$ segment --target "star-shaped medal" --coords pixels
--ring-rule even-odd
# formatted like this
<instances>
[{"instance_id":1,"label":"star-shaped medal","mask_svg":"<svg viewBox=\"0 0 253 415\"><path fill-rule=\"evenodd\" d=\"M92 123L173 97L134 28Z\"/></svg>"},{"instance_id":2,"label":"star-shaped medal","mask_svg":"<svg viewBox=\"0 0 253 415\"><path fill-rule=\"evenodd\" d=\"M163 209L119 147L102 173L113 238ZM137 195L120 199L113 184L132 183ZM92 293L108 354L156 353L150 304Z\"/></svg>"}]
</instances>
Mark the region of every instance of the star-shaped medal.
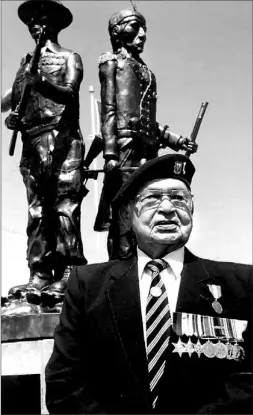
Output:
<instances>
[{"instance_id":1,"label":"star-shaped medal","mask_svg":"<svg viewBox=\"0 0 253 415\"><path fill-rule=\"evenodd\" d=\"M181 358L182 354L182 353L186 352L186 347L184 343L182 342L180 338L179 338L177 343L171 343L174 345L174 349L172 353L178 353Z\"/></svg>"},{"instance_id":2,"label":"star-shaped medal","mask_svg":"<svg viewBox=\"0 0 253 415\"><path fill-rule=\"evenodd\" d=\"M185 352L189 352L188 353L191 358L192 353L196 350L194 350L194 346L190 339L190 337L186 345L185 346Z\"/></svg>"},{"instance_id":3,"label":"star-shaped medal","mask_svg":"<svg viewBox=\"0 0 253 415\"><path fill-rule=\"evenodd\" d=\"M198 355L199 358L202 353L202 345L199 340L199 338L197 342L194 346L194 350Z\"/></svg>"}]
</instances>

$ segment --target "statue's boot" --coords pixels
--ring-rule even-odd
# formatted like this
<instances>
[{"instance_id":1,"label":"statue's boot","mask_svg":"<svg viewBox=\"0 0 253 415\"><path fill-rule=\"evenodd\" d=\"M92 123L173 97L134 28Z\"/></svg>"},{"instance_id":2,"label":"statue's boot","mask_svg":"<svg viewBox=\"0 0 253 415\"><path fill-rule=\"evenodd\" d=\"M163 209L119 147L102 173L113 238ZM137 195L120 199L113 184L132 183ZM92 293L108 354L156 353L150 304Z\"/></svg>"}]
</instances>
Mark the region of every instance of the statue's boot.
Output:
<instances>
[{"instance_id":1,"label":"statue's boot","mask_svg":"<svg viewBox=\"0 0 253 415\"><path fill-rule=\"evenodd\" d=\"M64 298L64 294L67 287L68 281L71 271L73 267L68 265L61 274L62 277L59 280L59 274L57 275L56 273L56 276L57 280L48 287L41 292L42 299L42 303L44 307L53 307L58 303L62 302Z\"/></svg>"},{"instance_id":2,"label":"statue's boot","mask_svg":"<svg viewBox=\"0 0 253 415\"><path fill-rule=\"evenodd\" d=\"M33 304L40 304L41 300L41 291L50 285L52 281L52 276L50 273L46 273L38 271L31 271L29 281L27 284L19 285L13 287L9 290L8 294L8 298L10 301L15 299L19 299L26 300Z\"/></svg>"}]
</instances>

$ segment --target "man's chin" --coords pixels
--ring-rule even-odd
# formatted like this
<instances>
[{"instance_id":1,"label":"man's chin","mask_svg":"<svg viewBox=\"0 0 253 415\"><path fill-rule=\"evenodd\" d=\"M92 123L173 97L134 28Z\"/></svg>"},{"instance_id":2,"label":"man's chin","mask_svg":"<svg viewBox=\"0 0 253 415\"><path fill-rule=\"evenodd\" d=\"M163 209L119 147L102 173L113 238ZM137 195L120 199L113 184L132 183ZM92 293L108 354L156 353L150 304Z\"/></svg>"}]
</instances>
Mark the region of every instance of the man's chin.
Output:
<instances>
[{"instance_id":1,"label":"man's chin","mask_svg":"<svg viewBox=\"0 0 253 415\"><path fill-rule=\"evenodd\" d=\"M180 242L180 241L182 237L181 235L168 233L158 233L160 234L155 233L150 235L150 240L152 243L165 244L174 244Z\"/></svg>"}]
</instances>

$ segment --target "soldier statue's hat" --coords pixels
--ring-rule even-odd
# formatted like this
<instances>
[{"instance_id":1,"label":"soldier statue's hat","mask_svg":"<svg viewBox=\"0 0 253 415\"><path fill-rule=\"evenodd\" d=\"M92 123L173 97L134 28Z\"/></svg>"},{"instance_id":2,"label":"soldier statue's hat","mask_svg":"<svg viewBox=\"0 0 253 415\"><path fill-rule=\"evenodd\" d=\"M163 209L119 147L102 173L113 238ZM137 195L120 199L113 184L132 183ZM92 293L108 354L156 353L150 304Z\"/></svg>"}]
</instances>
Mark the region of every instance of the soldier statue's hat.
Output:
<instances>
[{"instance_id":1,"label":"soldier statue's hat","mask_svg":"<svg viewBox=\"0 0 253 415\"><path fill-rule=\"evenodd\" d=\"M113 14L110 19L109 22L108 29L110 33L116 25L120 25L123 21L126 22L131 20L134 18L140 21L144 26L146 25L146 21L144 17L141 13L136 10L120 10L122 11Z\"/></svg>"},{"instance_id":2,"label":"soldier statue's hat","mask_svg":"<svg viewBox=\"0 0 253 415\"><path fill-rule=\"evenodd\" d=\"M18 15L21 20L26 24L35 16L40 16L43 12L48 15L55 20L56 27L61 30L67 27L72 23L73 17L71 11L65 6L64 6L60 0L26 0L19 6L18 11Z\"/></svg>"},{"instance_id":3,"label":"soldier statue's hat","mask_svg":"<svg viewBox=\"0 0 253 415\"><path fill-rule=\"evenodd\" d=\"M114 209L119 207L133 199L144 185L153 180L158 179L170 178L179 180L185 183L188 188L191 189L191 182L196 169L188 157L182 154L166 154L166 155L155 158L146 162L135 171L131 175L123 185L113 200L112 205Z\"/></svg>"}]
</instances>

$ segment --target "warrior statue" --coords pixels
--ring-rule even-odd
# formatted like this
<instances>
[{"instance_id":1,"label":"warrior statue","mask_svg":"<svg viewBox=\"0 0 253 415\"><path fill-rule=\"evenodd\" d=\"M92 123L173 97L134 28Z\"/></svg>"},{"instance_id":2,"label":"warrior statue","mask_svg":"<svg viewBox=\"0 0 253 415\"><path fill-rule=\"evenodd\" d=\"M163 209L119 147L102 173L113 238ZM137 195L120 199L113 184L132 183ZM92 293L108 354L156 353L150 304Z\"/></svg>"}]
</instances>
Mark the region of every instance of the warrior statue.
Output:
<instances>
[{"instance_id":1,"label":"warrior statue","mask_svg":"<svg viewBox=\"0 0 253 415\"><path fill-rule=\"evenodd\" d=\"M97 231L109 230L107 247L110 258L126 258L132 255L133 251L131 234L126 230L120 218L112 221L111 202L118 190L130 173L121 168L138 167L144 162L157 156L160 148L169 147L175 151L185 150L193 154L197 149L197 144L191 142L188 137L184 137L172 131L167 125L163 126L158 123L156 119L157 89L155 76L140 57L146 40L146 22L144 16L135 9L133 10L124 10L112 15L109 21L109 32L113 51L102 54L99 60L99 75L101 86L101 109L102 131L105 165L105 178L94 228Z\"/></svg>"},{"instance_id":2,"label":"warrior statue","mask_svg":"<svg viewBox=\"0 0 253 415\"><path fill-rule=\"evenodd\" d=\"M18 7L18 17L26 24L33 39L37 42L43 30L44 34L43 41L38 61L38 69L35 74L30 70L34 53L28 53L22 60L12 88L12 110L6 120L6 125L9 129L21 131L23 146L20 169L27 192L28 205L27 248L27 258L30 271L30 278L27 284L12 287L9 292L9 298L26 298L29 302L38 304L47 297L62 301L72 265L88 263L83 254L80 227L80 207L84 195L83 174L84 144L79 125L79 90L83 75L82 60L78 54L61 46L58 42L58 33L72 23L72 12L58 0L27 0ZM25 110L21 117L18 110L24 89L28 84L30 89Z\"/></svg>"}]
</instances>

